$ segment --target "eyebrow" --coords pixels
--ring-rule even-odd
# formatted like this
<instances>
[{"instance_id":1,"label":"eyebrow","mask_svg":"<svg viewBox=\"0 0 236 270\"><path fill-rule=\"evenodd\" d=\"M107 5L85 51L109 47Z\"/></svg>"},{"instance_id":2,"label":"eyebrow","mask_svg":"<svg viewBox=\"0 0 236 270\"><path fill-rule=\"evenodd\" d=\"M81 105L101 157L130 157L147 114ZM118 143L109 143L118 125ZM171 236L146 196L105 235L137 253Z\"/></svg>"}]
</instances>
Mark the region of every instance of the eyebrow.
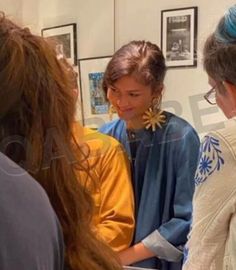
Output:
<instances>
[{"instance_id":1,"label":"eyebrow","mask_svg":"<svg viewBox=\"0 0 236 270\"><path fill-rule=\"evenodd\" d=\"M128 89L125 91L130 92L140 92L140 90L138 89ZM119 88L113 85L111 85L109 87L114 89L121 90Z\"/></svg>"},{"instance_id":2,"label":"eyebrow","mask_svg":"<svg viewBox=\"0 0 236 270\"><path fill-rule=\"evenodd\" d=\"M134 89L130 89L132 90L127 90L127 92L132 93L139 93L141 91L137 89L138 90Z\"/></svg>"}]
</instances>

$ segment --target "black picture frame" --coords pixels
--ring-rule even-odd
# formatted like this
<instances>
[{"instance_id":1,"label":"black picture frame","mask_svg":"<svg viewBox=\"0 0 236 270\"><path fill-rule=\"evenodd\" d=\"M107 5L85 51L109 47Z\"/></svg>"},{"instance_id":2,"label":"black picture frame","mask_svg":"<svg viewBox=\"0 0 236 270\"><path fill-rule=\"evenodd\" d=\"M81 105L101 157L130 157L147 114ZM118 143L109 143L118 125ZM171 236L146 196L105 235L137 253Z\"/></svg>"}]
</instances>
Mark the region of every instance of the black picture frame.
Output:
<instances>
[{"instance_id":1,"label":"black picture frame","mask_svg":"<svg viewBox=\"0 0 236 270\"><path fill-rule=\"evenodd\" d=\"M183 8L162 10L161 13L161 48L165 57L167 67L171 68L174 67L197 67L197 41L198 7L194 6L192 7L187 7Z\"/></svg>"},{"instance_id":2,"label":"black picture frame","mask_svg":"<svg viewBox=\"0 0 236 270\"><path fill-rule=\"evenodd\" d=\"M52 27L44 28L41 31L41 35L46 38L53 39L55 42L55 49L58 55L58 58L65 56L68 61L73 65L77 65L77 27L76 23L72 23L68 24L60 25Z\"/></svg>"}]
</instances>

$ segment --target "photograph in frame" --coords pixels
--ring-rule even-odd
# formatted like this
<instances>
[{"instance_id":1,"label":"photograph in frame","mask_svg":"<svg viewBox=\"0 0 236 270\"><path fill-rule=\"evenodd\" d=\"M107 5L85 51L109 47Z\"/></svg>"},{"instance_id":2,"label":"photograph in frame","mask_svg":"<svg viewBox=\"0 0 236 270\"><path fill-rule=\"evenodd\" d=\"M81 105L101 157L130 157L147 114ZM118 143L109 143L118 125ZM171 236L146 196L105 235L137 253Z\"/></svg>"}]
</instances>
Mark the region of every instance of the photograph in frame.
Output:
<instances>
[{"instance_id":1,"label":"photograph in frame","mask_svg":"<svg viewBox=\"0 0 236 270\"><path fill-rule=\"evenodd\" d=\"M65 57L67 57L66 58L70 64L77 65L77 32L76 23L72 23L72 24L61 25L42 29L41 34L42 36L51 40L55 43L55 48L57 55L59 59Z\"/></svg>"},{"instance_id":2,"label":"photograph in frame","mask_svg":"<svg viewBox=\"0 0 236 270\"><path fill-rule=\"evenodd\" d=\"M76 107L75 120L80 122L81 123L83 122L82 105L80 92L80 88L79 84L80 86L79 74L78 65L76 66L74 65L72 66L74 71L76 75L76 89L73 89L74 92L75 90L76 102Z\"/></svg>"},{"instance_id":3,"label":"photograph in frame","mask_svg":"<svg viewBox=\"0 0 236 270\"><path fill-rule=\"evenodd\" d=\"M109 115L109 103L103 91L102 86L103 78L105 69L108 63L112 56L104 56L102 57L81 59L78 61L79 65L80 91L82 106L83 122L84 126L96 129L98 128L110 120Z\"/></svg>"},{"instance_id":4,"label":"photograph in frame","mask_svg":"<svg viewBox=\"0 0 236 270\"><path fill-rule=\"evenodd\" d=\"M190 7L186 8L163 10L161 12L161 46L164 56L166 60L166 65L169 67L186 67L197 66L197 15L198 7Z\"/></svg>"}]
</instances>

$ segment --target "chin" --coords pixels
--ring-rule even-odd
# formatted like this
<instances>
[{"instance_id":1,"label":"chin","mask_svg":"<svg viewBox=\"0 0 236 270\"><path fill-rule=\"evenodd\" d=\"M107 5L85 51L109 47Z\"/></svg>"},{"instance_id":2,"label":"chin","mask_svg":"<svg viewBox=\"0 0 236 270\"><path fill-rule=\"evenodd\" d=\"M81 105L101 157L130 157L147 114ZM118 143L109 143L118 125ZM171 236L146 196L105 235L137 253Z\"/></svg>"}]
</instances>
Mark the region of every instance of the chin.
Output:
<instances>
[{"instance_id":1,"label":"chin","mask_svg":"<svg viewBox=\"0 0 236 270\"><path fill-rule=\"evenodd\" d=\"M236 109L233 109L230 114L230 118L236 117Z\"/></svg>"},{"instance_id":2,"label":"chin","mask_svg":"<svg viewBox=\"0 0 236 270\"><path fill-rule=\"evenodd\" d=\"M131 120L134 116L134 115L133 111L131 111L123 112L118 110L117 113L120 118L124 120Z\"/></svg>"},{"instance_id":3,"label":"chin","mask_svg":"<svg viewBox=\"0 0 236 270\"><path fill-rule=\"evenodd\" d=\"M133 115L126 113L118 113L119 118L120 118L125 121L129 121L133 119L134 118Z\"/></svg>"},{"instance_id":4,"label":"chin","mask_svg":"<svg viewBox=\"0 0 236 270\"><path fill-rule=\"evenodd\" d=\"M221 109L227 119L230 119L236 116L236 110L232 110L228 111L230 110L225 110Z\"/></svg>"}]
</instances>

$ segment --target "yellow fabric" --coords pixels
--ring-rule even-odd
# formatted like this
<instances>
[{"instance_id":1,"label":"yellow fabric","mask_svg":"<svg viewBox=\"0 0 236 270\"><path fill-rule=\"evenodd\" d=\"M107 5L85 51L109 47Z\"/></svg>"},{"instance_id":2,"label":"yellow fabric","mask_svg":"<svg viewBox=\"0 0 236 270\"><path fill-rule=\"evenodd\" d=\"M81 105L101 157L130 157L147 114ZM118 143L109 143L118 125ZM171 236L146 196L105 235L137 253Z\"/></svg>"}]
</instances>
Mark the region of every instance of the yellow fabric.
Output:
<instances>
[{"instance_id":1,"label":"yellow fabric","mask_svg":"<svg viewBox=\"0 0 236 270\"><path fill-rule=\"evenodd\" d=\"M129 165L129 162L120 143L111 137L86 128L82 128L79 124L75 124L74 133L77 143L84 145L85 150L87 145L88 160L89 170L90 176L84 172L77 170L78 177L84 186L85 185L89 190L94 200L95 207L95 211L92 224L96 229L97 236L104 240L116 251L120 251L125 249L130 246L132 240L134 228L134 201L132 189Z\"/></svg>"}]
</instances>

